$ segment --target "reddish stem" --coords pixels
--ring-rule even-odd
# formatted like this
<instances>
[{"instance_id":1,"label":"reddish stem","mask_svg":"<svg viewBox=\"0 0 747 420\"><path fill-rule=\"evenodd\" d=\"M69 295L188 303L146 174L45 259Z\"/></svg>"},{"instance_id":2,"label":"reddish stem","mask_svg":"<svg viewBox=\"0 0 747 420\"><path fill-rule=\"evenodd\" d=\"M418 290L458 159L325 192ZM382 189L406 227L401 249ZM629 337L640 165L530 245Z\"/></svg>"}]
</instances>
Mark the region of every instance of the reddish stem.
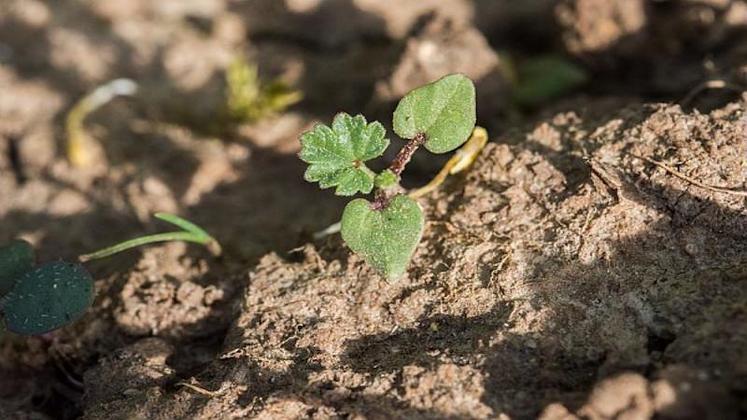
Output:
<instances>
[{"instance_id":1,"label":"reddish stem","mask_svg":"<svg viewBox=\"0 0 747 420\"><path fill-rule=\"evenodd\" d=\"M389 205L390 199L387 193L382 189L377 189L375 193L374 200L370 206L371 209L376 211L385 209Z\"/></svg>"},{"instance_id":2,"label":"reddish stem","mask_svg":"<svg viewBox=\"0 0 747 420\"><path fill-rule=\"evenodd\" d=\"M411 159L417 149L426 142L426 137L424 133L417 133L414 138L408 141L403 148L399 152L388 168L398 176L402 173L406 165Z\"/></svg>"},{"instance_id":3,"label":"reddish stem","mask_svg":"<svg viewBox=\"0 0 747 420\"><path fill-rule=\"evenodd\" d=\"M413 138L408 141L398 153L388 168L399 177L403 171L405 167L419 147L426 142L426 137L424 133L417 133ZM382 189L378 189L375 194L374 200L371 204L371 210L381 210L388 207L391 197Z\"/></svg>"}]
</instances>

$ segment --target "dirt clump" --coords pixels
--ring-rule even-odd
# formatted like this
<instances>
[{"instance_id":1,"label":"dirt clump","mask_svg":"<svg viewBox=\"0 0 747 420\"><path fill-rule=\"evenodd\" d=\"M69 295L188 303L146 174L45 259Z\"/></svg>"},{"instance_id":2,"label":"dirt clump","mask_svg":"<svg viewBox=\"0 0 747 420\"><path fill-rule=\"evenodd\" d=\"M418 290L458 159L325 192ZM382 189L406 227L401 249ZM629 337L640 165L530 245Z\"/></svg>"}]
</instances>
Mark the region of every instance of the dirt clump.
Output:
<instances>
[{"instance_id":1,"label":"dirt clump","mask_svg":"<svg viewBox=\"0 0 747 420\"><path fill-rule=\"evenodd\" d=\"M610 52L610 48L626 41L626 37L633 37L640 34L646 23L646 0L618 1L579 0L561 2L556 9L559 23L567 28L564 40L570 52L579 53Z\"/></svg>"},{"instance_id":2,"label":"dirt clump","mask_svg":"<svg viewBox=\"0 0 747 420\"><path fill-rule=\"evenodd\" d=\"M508 87L508 83L503 75L503 70L505 66L480 31L471 26L459 25L450 18L436 16L428 20L422 29L407 40L407 44L390 77L386 81L378 82L376 88L376 100L386 104L394 103L410 91L418 87L452 73L462 73L474 80L476 85L478 107L485 115L496 115L501 107L505 107Z\"/></svg>"},{"instance_id":3,"label":"dirt clump","mask_svg":"<svg viewBox=\"0 0 747 420\"><path fill-rule=\"evenodd\" d=\"M717 89L710 94L717 97L693 105L701 109L715 109L734 99L745 86L741 70L747 63L747 52L744 47L747 36L747 5L741 1L700 1L680 0L661 2L646 0L562 0L555 7L555 19L561 30L564 48L597 72L597 76L601 81L611 77L609 88L613 90L615 85L633 89L647 97L658 98L675 96L675 101L684 101L688 106L693 98L688 95L705 89L709 81L719 80ZM629 81L621 84L621 79Z\"/></svg>"}]
</instances>

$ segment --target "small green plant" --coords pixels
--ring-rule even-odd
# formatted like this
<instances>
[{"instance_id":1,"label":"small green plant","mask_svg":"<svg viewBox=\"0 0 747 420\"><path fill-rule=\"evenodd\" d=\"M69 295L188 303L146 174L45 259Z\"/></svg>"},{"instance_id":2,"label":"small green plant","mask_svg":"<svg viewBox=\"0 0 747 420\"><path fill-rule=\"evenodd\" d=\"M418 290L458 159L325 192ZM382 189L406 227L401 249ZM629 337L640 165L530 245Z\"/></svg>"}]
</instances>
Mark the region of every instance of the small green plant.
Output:
<instances>
[{"instance_id":1,"label":"small green plant","mask_svg":"<svg viewBox=\"0 0 747 420\"><path fill-rule=\"evenodd\" d=\"M373 201L360 198L352 200L344 210L341 222L341 234L347 245L373 267L392 280L403 274L422 236L425 221L421 208L412 197L401 193L400 178L404 168L421 145L433 153L445 153L457 149L470 137L476 122L475 89L471 80L462 74L452 74L409 92L399 103L393 115L393 126L395 133L407 141L389 166L378 174L366 166L365 162L381 156L390 144L383 125L376 121L368 123L363 115L351 116L342 112L334 118L331 128L320 123L301 136L302 148L299 157L309 165L304 178L310 182L318 182L321 188L335 187L336 195L351 196L360 193L367 194L376 189Z\"/></svg>"},{"instance_id":2,"label":"small green plant","mask_svg":"<svg viewBox=\"0 0 747 420\"><path fill-rule=\"evenodd\" d=\"M81 263L107 257L138 246L156 242L175 241L186 241L205 245L215 254L220 254L220 247L217 242L201 228L183 219L171 214L159 213L154 216L175 225L183 230L139 237L90 254L82 255L76 263L61 261L50 262L35 266L34 250L28 242L16 240L0 248L0 315L7 330L24 335L37 335L46 333L70 324L82 316L93 302L94 295L93 278Z\"/></svg>"},{"instance_id":3,"label":"small green plant","mask_svg":"<svg viewBox=\"0 0 747 420\"><path fill-rule=\"evenodd\" d=\"M522 60L517 67L508 56L504 56L504 74L511 83L512 91L512 99L515 104L522 107L536 107L568 94L581 85L587 82L589 77L587 73L583 68L563 57L552 55L542 55Z\"/></svg>"},{"instance_id":4,"label":"small green plant","mask_svg":"<svg viewBox=\"0 0 747 420\"><path fill-rule=\"evenodd\" d=\"M283 111L288 107L300 101L303 96L301 92L294 90L285 83L279 80L274 80L268 83L263 83L259 78L257 66L250 64L243 56L238 56L232 62L226 71L226 104L228 116L232 121L238 123L253 122Z\"/></svg>"}]
</instances>

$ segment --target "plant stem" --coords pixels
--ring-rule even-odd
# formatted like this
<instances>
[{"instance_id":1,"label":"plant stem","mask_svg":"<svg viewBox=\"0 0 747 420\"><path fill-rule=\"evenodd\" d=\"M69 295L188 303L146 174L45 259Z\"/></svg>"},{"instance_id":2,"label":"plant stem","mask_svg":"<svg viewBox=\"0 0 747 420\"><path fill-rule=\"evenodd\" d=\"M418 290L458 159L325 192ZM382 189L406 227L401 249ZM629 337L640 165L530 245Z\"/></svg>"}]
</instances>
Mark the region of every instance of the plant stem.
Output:
<instances>
[{"instance_id":1,"label":"plant stem","mask_svg":"<svg viewBox=\"0 0 747 420\"><path fill-rule=\"evenodd\" d=\"M94 139L86 135L84 127L84 120L91 113L107 103L117 96L129 96L135 94L137 90L137 84L133 81L129 79L116 79L98 87L78 101L68 114L66 118L65 124L67 139L67 157L74 166L83 167L90 165L92 161L93 157L92 153L89 148Z\"/></svg>"},{"instance_id":2,"label":"plant stem","mask_svg":"<svg viewBox=\"0 0 747 420\"><path fill-rule=\"evenodd\" d=\"M392 162L389 169L398 176L400 176L408 162L409 162L417 149L426 142L426 137L424 133L418 133L410 140L403 147Z\"/></svg>"},{"instance_id":3,"label":"plant stem","mask_svg":"<svg viewBox=\"0 0 747 420\"><path fill-rule=\"evenodd\" d=\"M404 145L392 162L388 169L399 177L403 171L405 167L419 147L425 143L427 139L425 133L418 133ZM374 200L371 204L371 208L374 210L382 210L389 206L390 198L385 189L378 189L375 194Z\"/></svg>"},{"instance_id":4,"label":"plant stem","mask_svg":"<svg viewBox=\"0 0 747 420\"><path fill-rule=\"evenodd\" d=\"M476 125L471 136L467 141L442 168L436 176L426 185L418 189L407 193L411 198L416 199L432 192L442 184L448 175L458 173L470 167L484 147L488 140L488 132L483 128Z\"/></svg>"}]
</instances>

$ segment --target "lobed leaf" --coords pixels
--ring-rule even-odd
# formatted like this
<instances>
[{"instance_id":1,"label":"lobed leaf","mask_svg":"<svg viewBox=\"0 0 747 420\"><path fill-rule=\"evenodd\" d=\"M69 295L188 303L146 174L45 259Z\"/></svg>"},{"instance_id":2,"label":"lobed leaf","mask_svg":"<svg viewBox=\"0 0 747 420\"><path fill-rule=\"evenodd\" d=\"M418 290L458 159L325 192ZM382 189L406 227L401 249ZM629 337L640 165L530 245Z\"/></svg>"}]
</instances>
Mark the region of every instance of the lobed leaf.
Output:
<instances>
[{"instance_id":1,"label":"lobed leaf","mask_svg":"<svg viewBox=\"0 0 747 420\"><path fill-rule=\"evenodd\" d=\"M402 138L411 139L420 134L426 134L425 148L434 153L446 153L459 147L468 139L476 122L475 88L471 80L462 74L450 74L434 82L411 91L400 101L394 113L393 120L394 131Z\"/></svg>"},{"instance_id":2,"label":"lobed leaf","mask_svg":"<svg viewBox=\"0 0 747 420\"><path fill-rule=\"evenodd\" d=\"M365 117L358 115L353 117L345 113L339 113L335 117L331 128L323 124L319 124L301 136L302 147L299 158L310 165L305 174L305 179L310 182L318 182L321 188L336 187L336 195L352 196L358 192L370 193L373 188L375 174L365 166L364 162L382 155L389 144L384 127L378 122L367 123Z\"/></svg>"},{"instance_id":3,"label":"lobed leaf","mask_svg":"<svg viewBox=\"0 0 747 420\"><path fill-rule=\"evenodd\" d=\"M341 223L341 232L343 239L352 250L363 258L366 262L389 278L396 278L403 274L421 238L424 226L424 218L421 210L417 202L405 195L396 195L386 208L378 210L371 209L371 203L364 199L357 199L350 202L344 210Z\"/></svg>"}]
</instances>

